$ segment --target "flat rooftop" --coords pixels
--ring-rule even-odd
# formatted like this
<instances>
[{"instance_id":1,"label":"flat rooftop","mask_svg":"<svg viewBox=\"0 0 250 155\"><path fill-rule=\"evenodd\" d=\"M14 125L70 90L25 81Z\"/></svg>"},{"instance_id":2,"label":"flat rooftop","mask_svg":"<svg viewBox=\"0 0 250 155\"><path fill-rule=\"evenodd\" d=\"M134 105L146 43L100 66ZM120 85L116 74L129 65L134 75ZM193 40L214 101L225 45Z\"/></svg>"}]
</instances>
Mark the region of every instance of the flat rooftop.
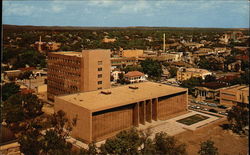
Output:
<instances>
[{"instance_id":1,"label":"flat rooftop","mask_svg":"<svg viewBox=\"0 0 250 155\"><path fill-rule=\"evenodd\" d=\"M66 51L62 51L58 52L52 52L50 53L62 55L71 56L82 57L82 52Z\"/></svg>"},{"instance_id":2,"label":"flat rooftop","mask_svg":"<svg viewBox=\"0 0 250 155\"><path fill-rule=\"evenodd\" d=\"M146 100L163 96L166 96L178 93L187 91L187 89L185 88L176 87L152 82L141 82L143 83L139 83L122 86L106 89L88 92L79 93L61 96L56 97L56 98L61 99L76 105L80 106L93 112L99 111L116 107L126 105L137 102ZM111 92L111 94L105 94L101 93L102 91L109 92ZM129 86L138 87L138 89L133 89L129 88Z\"/></svg>"},{"instance_id":3,"label":"flat rooftop","mask_svg":"<svg viewBox=\"0 0 250 155\"><path fill-rule=\"evenodd\" d=\"M242 91L249 91L249 86L245 85L236 85L229 87L221 90L231 92Z\"/></svg>"},{"instance_id":4,"label":"flat rooftop","mask_svg":"<svg viewBox=\"0 0 250 155\"><path fill-rule=\"evenodd\" d=\"M66 51L52 52L50 53L63 55L70 56L82 57L82 53L83 52L87 51L85 52L89 51L87 52L96 51L103 51L108 49L92 49L88 50L81 50L83 51L81 52L70 51Z\"/></svg>"}]
</instances>

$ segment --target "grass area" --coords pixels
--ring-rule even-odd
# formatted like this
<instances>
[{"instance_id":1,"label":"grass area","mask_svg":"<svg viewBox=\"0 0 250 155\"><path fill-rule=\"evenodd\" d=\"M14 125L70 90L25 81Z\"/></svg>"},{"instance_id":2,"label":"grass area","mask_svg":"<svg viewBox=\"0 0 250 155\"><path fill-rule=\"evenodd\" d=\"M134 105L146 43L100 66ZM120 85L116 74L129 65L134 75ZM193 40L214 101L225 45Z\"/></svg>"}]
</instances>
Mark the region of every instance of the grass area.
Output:
<instances>
[{"instance_id":1,"label":"grass area","mask_svg":"<svg viewBox=\"0 0 250 155\"><path fill-rule=\"evenodd\" d=\"M198 114L196 114L191 116L178 120L177 121L177 122L187 125L191 125L204 120L208 119L209 117Z\"/></svg>"}]
</instances>

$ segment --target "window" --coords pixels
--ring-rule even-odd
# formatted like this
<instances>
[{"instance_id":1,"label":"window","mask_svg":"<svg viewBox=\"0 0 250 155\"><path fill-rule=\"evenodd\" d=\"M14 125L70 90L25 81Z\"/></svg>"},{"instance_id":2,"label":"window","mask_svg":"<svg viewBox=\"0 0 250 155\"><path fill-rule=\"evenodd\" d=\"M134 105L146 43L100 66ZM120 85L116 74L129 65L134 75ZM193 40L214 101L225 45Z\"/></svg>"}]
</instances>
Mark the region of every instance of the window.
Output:
<instances>
[{"instance_id":1,"label":"window","mask_svg":"<svg viewBox=\"0 0 250 155\"><path fill-rule=\"evenodd\" d=\"M102 70L101 66L99 69L98 67L98 71L102 71Z\"/></svg>"},{"instance_id":2,"label":"window","mask_svg":"<svg viewBox=\"0 0 250 155\"><path fill-rule=\"evenodd\" d=\"M102 87L98 87L98 90L102 89Z\"/></svg>"},{"instance_id":3,"label":"window","mask_svg":"<svg viewBox=\"0 0 250 155\"><path fill-rule=\"evenodd\" d=\"M98 74L98 78L102 78L102 74Z\"/></svg>"},{"instance_id":4,"label":"window","mask_svg":"<svg viewBox=\"0 0 250 155\"><path fill-rule=\"evenodd\" d=\"M102 84L102 81L98 81L98 85Z\"/></svg>"},{"instance_id":5,"label":"window","mask_svg":"<svg viewBox=\"0 0 250 155\"><path fill-rule=\"evenodd\" d=\"M98 65L102 65L102 61L98 61Z\"/></svg>"}]
</instances>

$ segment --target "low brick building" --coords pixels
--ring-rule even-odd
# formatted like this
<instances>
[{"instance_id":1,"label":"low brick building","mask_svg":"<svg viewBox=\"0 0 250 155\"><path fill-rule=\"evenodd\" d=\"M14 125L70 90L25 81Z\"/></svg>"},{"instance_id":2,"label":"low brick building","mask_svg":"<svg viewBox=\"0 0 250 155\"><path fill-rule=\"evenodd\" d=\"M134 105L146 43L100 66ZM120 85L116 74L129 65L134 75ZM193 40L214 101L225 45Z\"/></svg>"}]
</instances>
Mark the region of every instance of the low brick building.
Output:
<instances>
[{"instance_id":1,"label":"low brick building","mask_svg":"<svg viewBox=\"0 0 250 155\"><path fill-rule=\"evenodd\" d=\"M133 84L108 89L81 93L55 97L55 111L64 110L70 119L77 117L77 124L72 132L72 136L88 143L92 141L100 141L113 136L121 131L140 124L144 125L145 123L160 120L166 120L172 115L177 115L186 111L187 111L188 93L187 89L178 87L170 86L162 84L150 82L145 82L141 83Z\"/></svg>"},{"instance_id":2,"label":"low brick building","mask_svg":"<svg viewBox=\"0 0 250 155\"><path fill-rule=\"evenodd\" d=\"M242 103L249 104L249 86L245 85L236 85L221 89L220 90L220 104L231 106L232 106L239 102Z\"/></svg>"}]
</instances>

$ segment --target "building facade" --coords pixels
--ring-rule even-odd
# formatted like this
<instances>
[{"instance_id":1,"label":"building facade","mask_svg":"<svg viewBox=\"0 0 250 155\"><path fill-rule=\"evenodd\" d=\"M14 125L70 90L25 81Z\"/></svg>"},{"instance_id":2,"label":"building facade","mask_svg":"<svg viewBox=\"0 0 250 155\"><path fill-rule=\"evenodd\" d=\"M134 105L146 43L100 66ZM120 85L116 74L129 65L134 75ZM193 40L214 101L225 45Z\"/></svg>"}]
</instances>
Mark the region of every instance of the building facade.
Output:
<instances>
[{"instance_id":1,"label":"building facade","mask_svg":"<svg viewBox=\"0 0 250 155\"><path fill-rule=\"evenodd\" d=\"M125 79L129 81L131 83L133 83L142 82L146 80L145 74L141 72L137 71L132 71L125 74Z\"/></svg>"},{"instance_id":2,"label":"building facade","mask_svg":"<svg viewBox=\"0 0 250 155\"><path fill-rule=\"evenodd\" d=\"M249 86L245 85L236 85L222 89L220 89L220 104L231 106L232 106L239 102L242 103L249 104Z\"/></svg>"},{"instance_id":3,"label":"building facade","mask_svg":"<svg viewBox=\"0 0 250 155\"><path fill-rule=\"evenodd\" d=\"M143 50L122 50L120 53L120 57L139 57L143 55Z\"/></svg>"},{"instance_id":4,"label":"building facade","mask_svg":"<svg viewBox=\"0 0 250 155\"><path fill-rule=\"evenodd\" d=\"M182 81L190 79L192 77L201 77L202 79L206 79L204 78L208 75L212 75L212 72L208 72L210 71L204 69L190 68L184 68L182 67L178 69L177 74L177 79L178 81Z\"/></svg>"},{"instance_id":5,"label":"building facade","mask_svg":"<svg viewBox=\"0 0 250 155\"><path fill-rule=\"evenodd\" d=\"M73 93L79 92L83 92L106 88L110 88L110 50L97 49L95 50L84 50L81 52L52 52L48 54L48 73L47 82L48 86L47 95L48 99L54 100L54 96Z\"/></svg>"},{"instance_id":6,"label":"building facade","mask_svg":"<svg viewBox=\"0 0 250 155\"><path fill-rule=\"evenodd\" d=\"M77 118L77 125L73 128L72 135L74 137L82 140L88 143L94 141L99 142L115 135L122 130L128 129L134 126L145 125L145 123L160 120L165 120L174 115L177 115L187 111L187 101L188 103L187 89L183 88L170 86L162 84L150 82L144 82L142 83L132 84L108 89L61 96L55 97L55 111L63 110L66 112L68 119Z\"/></svg>"}]
</instances>

